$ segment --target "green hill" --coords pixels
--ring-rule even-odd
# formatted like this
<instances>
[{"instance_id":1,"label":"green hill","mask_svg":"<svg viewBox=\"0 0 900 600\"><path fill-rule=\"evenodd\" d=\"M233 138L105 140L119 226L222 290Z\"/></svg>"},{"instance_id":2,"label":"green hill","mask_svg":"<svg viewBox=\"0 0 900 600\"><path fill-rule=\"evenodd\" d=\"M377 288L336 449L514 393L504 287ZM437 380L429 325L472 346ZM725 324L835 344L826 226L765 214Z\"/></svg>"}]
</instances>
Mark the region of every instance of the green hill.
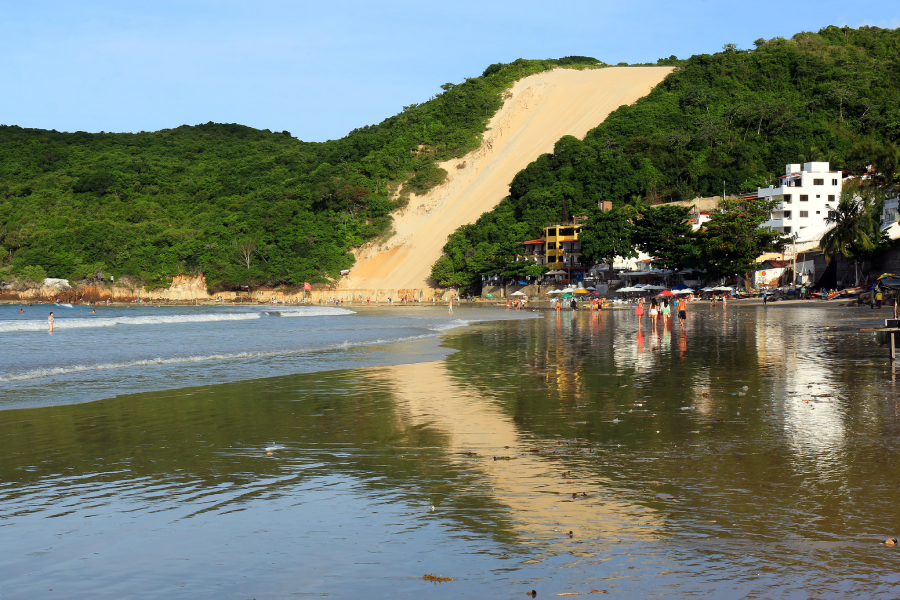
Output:
<instances>
[{"instance_id":1,"label":"green hill","mask_svg":"<svg viewBox=\"0 0 900 600\"><path fill-rule=\"evenodd\" d=\"M543 224L590 211L600 199L620 204L640 202L657 203L723 194L723 183L728 194L750 191L772 182L788 163L828 159L834 167L862 171L868 157L853 149L900 141L900 30L828 27L816 33L799 33L791 39L756 40L754 50L740 50L728 44L720 53L695 56L687 60L661 59L659 64L675 64L678 68L647 96L630 106L621 107L582 140L567 136L558 141L552 154L543 155L513 178L509 197L473 224L461 227L449 240L432 273L441 284L478 287L481 274L521 275L526 264L514 262L523 228L531 237L539 236Z\"/></svg>"},{"instance_id":2,"label":"green hill","mask_svg":"<svg viewBox=\"0 0 900 600\"><path fill-rule=\"evenodd\" d=\"M247 284L290 285L328 280L353 263L349 249L390 231L391 213L410 191L422 192L441 182L447 174L435 164L477 148L489 120L502 104L502 92L520 78L558 66L580 68L602 64L590 57L567 57L562 59L491 65L483 74L457 85L444 83L440 94L376 125L358 128L343 138L322 143L303 142L284 132L261 131L238 125L211 123L146 133L67 133L0 125L0 276L90 278L100 274L130 277L151 286L180 273L204 272L212 290Z\"/></svg>"}]
</instances>

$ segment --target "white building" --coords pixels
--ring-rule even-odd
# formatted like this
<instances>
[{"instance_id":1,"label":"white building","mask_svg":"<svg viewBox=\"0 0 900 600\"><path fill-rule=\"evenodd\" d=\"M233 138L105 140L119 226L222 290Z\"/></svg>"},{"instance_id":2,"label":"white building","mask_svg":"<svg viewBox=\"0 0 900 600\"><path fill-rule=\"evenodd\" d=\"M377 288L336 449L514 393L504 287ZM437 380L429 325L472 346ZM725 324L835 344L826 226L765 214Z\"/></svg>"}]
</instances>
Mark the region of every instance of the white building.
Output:
<instances>
[{"instance_id":1,"label":"white building","mask_svg":"<svg viewBox=\"0 0 900 600\"><path fill-rule=\"evenodd\" d=\"M817 229L825 226L830 211L836 207L840 197L842 182L842 173L830 170L829 162L809 162L802 165L795 164L786 165L786 174L780 177L780 187L758 188L758 198L772 198L780 201L770 218L764 225L784 234L796 233L811 226Z\"/></svg>"}]
</instances>

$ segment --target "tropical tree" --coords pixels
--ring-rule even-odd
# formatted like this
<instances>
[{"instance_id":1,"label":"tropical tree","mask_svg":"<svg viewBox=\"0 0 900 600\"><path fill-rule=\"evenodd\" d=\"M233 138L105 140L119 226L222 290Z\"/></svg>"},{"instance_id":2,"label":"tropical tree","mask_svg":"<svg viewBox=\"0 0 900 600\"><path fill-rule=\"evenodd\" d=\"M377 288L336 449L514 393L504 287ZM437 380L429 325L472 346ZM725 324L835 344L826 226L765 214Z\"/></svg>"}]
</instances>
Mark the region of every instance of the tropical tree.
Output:
<instances>
[{"instance_id":1,"label":"tropical tree","mask_svg":"<svg viewBox=\"0 0 900 600\"><path fill-rule=\"evenodd\" d=\"M782 249L789 239L771 229L761 227L777 204L778 200L766 200L762 199L747 201L732 199L726 199L719 204L719 208L710 215L710 219L698 234L699 266L705 270L708 276L715 278L735 274L744 274L746 279L749 272L755 269L757 258L763 253Z\"/></svg>"},{"instance_id":2,"label":"tropical tree","mask_svg":"<svg viewBox=\"0 0 900 600\"><path fill-rule=\"evenodd\" d=\"M594 264L605 262L612 268L613 257L620 256L627 258L637 256L634 247L633 235L634 227L630 221L634 211L629 207L616 207L611 210L603 211L596 209L592 211L579 236L582 256L590 263Z\"/></svg>"},{"instance_id":3,"label":"tropical tree","mask_svg":"<svg viewBox=\"0 0 900 600\"><path fill-rule=\"evenodd\" d=\"M834 210L830 211L826 222L834 226L824 234L819 245L829 263L838 255L853 262L856 268L882 246L885 241L880 228L884 199L882 190L878 187L864 182L860 185L848 185L843 188L840 199Z\"/></svg>"},{"instance_id":4,"label":"tropical tree","mask_svg":"<svg viewBox=\"0 0 900 600\"><path fill-rule=\"evenodd\" d=\"M655 206L641 205L637 207L638 216L634 220L634 242L640 250L651 256L653 265L666 269L674 269L695 264L696 257L695 233L689 222L690 210L686 207L672 204Z\"/></svg>"}]
</instances>

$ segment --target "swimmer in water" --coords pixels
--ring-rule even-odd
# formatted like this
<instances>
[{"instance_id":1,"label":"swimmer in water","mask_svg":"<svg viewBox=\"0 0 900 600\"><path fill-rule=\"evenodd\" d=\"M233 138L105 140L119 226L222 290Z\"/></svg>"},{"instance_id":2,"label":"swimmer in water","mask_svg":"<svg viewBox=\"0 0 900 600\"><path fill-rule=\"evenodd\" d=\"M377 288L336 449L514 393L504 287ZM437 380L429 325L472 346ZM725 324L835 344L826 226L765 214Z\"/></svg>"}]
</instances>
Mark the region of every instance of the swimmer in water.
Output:
<instances>
[{"instance_id":1,"label":"swimmer in water","mask_svg":"<svg viewBox=\"0 0 900 600\"><path fill-rule=\"evenodd\" d=\"M52 333L53 331L55 321L54 318L54 313L51 311L49 315L48 320L49 333Z\"/></svg>"},{"instance_id":2,"label":"swimmer in water","mask_svg":"<svg viewBox=\"0 0 900 600\"><path fill-rule=\"evenodd\" d=\"M24 309L21 309L17 312L19 313L23 313L25 312Z\"/></svg>"},{"instance_id":3,"label":"swimmer in water","mask_svg":"<svg viewBox=\"0 0 900 600\"><path fill-rule=\"evenodd\" d=\"M96 310L94 310L96 309L92 310L92 314L96 314Z\"/></svg>"}]
</instances>

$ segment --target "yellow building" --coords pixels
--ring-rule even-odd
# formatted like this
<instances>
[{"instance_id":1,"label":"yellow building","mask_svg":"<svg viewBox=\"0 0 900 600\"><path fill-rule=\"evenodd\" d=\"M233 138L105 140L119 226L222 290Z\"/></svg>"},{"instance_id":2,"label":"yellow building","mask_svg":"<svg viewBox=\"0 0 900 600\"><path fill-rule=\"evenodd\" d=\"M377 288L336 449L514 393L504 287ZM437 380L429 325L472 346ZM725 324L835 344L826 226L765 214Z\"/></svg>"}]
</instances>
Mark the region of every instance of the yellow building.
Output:
<instances>
[{"instance_id":1,"label":"yellow building","mask_svg":"<svg viewBox=\"0 0 900 600\"><path fill-rule=\"evenodd\" d=\"M586 268L581 262L581 245L578 237L582 228L580 224L554 224L544 228L544 247L546 264L551 270L562 269L582 269Z\"/></svg>"}]
</instances>

